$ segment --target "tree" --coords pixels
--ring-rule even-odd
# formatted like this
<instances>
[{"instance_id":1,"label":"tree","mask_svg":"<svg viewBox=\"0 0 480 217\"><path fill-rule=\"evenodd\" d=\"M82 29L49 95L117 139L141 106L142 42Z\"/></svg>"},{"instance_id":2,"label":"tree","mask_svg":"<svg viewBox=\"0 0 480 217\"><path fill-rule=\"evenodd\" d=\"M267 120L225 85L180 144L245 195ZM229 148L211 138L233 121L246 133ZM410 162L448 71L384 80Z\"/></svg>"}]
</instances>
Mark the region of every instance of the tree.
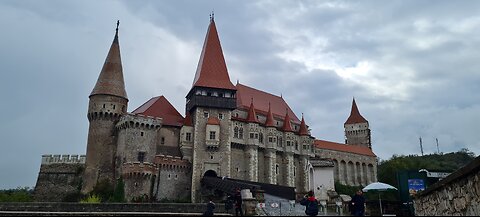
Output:
<instances>
[{"instance_id":1,"label":"tree","mask_svg":"<svg viewBox=\"0 0 480 217\"><path fill-rule=\"evenodd\" d=\"M111 202L125 202L125 193L124 189L125 185L122 178L118 179L118 180L114 190L113 195L110 201Z\"/></svg>"}]
</instances>

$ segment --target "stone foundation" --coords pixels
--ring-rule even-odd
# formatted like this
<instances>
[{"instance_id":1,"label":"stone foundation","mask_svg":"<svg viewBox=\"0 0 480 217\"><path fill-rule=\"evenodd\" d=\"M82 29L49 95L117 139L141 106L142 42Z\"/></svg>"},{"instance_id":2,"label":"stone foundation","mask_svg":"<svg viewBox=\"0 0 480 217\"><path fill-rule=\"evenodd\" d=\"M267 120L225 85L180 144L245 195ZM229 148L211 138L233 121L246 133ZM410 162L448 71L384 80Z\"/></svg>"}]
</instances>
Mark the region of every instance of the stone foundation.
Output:
<instances>
[{"instance_id":1,"label":"stone foundation","mask_svg":"<svg viewBox=\"0 0 480 217\"><path fill-rule=\"evenodd\" d=\"M433 185L428 189L417 196L414 201L415 213L418 216L480 216L480 157L477 157L473 162L452 174L443 180Z\"/></svg>"}]
</instances>

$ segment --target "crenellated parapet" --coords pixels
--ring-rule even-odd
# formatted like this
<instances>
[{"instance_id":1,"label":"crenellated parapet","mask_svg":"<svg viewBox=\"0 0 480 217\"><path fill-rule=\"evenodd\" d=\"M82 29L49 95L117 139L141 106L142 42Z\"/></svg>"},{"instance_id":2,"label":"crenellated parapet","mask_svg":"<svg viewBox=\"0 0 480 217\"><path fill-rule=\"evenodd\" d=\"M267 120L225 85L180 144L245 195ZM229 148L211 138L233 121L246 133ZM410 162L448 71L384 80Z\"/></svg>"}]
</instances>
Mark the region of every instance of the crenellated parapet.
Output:
<instances>
[{"instance_id":1,"label":"crenellated parapet","mask_svg":"<svg viewBox=\"0 0 480 217\"><path fill-rule=\"evenodd\" d=\"M145 177L147 178L157 174L158 173L158 169L156 165L152 163L144 162L127 162L122 165L122 175L124 178L135 177Z\"/></svg>"},{"instance_id":2,"label":"crenellated parapet","mask_svg":"<svg viewBox=\"0 0 480 217\"><path fill-rule=\"evenodd\" d=\"M161 155L156 155L155 158L154 163L161 169L183 171L190 171L191 169L191 164L188 160L184 159L181 159L181 158L177 156Z\"/></svg>"},{"instance_id":3,"label":"crenellated parapet","mask_svg":"<svg viewBox=\"0 0 480 217\"><path fill-rule=\"evenodd\" d=\"M95 111L94 113L93 111L86 114L89 121L100 120L106 120L115 121L119 119L122 115L121 113L111 112Z\"/></svg>"},{"instance_id":4,"label":"crenellated parapet","mask_svg":"<svg viewBox=\"0 0 480 217\"><path fill-rule=\"evenodd\" d=\"M144 116L146 115L128 113L127 115L122 116L116 126L117 129L138 128L136 129L157 129L161 127L162 125L162 118L155 117L151 116Z\"/></svg>"},{"instance_id":5,"label":"crenellated parapet","mask_svg":"<svg viewBox=\"0 0 480 217\"><path fill-rule=\"evenodd\" d=\"M85 164L86 159L86 155L50 155L46 154L48 155L42 155L42 160L41 164L43 165L58 164Z\"/></svg>"}]
</instances>

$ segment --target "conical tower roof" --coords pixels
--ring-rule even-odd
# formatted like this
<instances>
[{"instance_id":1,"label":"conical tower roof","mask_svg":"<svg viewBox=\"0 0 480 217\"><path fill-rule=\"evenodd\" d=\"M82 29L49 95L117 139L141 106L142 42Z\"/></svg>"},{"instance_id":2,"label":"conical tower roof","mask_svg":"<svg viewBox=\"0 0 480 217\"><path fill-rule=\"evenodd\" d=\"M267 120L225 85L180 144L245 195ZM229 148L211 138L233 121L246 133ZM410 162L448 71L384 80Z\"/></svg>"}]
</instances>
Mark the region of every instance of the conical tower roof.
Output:
<instances>
[{"instance_id":1,"label":"conical tower roof","mask_svg":"<svg viewBox=\"0 0 480 217\"><path fill-rule=\"evenodd\" d=\"M360 113L356 104L355 99L354 97L353 99L351 113L349 117L346 121L345 124L349 124L364 123L368 123L368 122Z\"/></svg>"},{"instance_id":2,"label":"conical tower roof","mask_svg":"<svg viewBox=\"0 0 480 217\"><path fill-rule=\"evenodd\" d=\"M249 109L249 110L246 121L252 123L259 123L259 122L256 115L255 108L253 102L253 98Z\"/></svg>"},{"instance_id":3,"label":"conical tower roof","mask_svg":"<svg viewBox=\"0 0 480 217\"><path fill-rule=\"evenodd\" d=\"M206 87L224 89L236 90L235 86L231 83L223 54L215 23L213 16L212 15L210 22L200 58L195 76L193 83L193 87Z\"/></svg>"},{"instance_id":4,"label":"conical tower roof","mask_svg":"<svg viewBox=\"0 0 480 217\"><path fill-rule=\"evenodd\" d=\"M119 45L118 34L118 26L119 22L117 22L117 27L115 36L107 56L99 76L95 86L90 95L90 96L97 95L111 95L120 97L124 98L128 100L127 94L125 88L123 73L120 51Z\"/></svg>"},{"instance_id":5,"label":"conical tower roof","mask_svg":"<svg viewBox=\"0 0 480 217\"><path fill-rule=\"evenodd\" d=\"M300 127L299 131L299 135L302 136L310 135L309 134L304 118L302 113L302 118Z\"/></svg>"},{"instance_id":6,"label":"conical tower roof","mask_svg":"<svg viewBox=\"0 0 480 217\"><path fill-rule=\"evenodd\" d=\"M275 124L272 112L271 111L271 107L269 102L269 106L267 115L265 125L267 127L275 127Z\"/></svg>"},{"instance_id":7,"label":"conical tower roof","mask_svg":"<svg viewBox=\"0 0 480 217\"><path fill-rule=\"evenodd\" d=\"M287 109L286 115L284 121L283 128L282 126L282 131L287 132L293 132L291 124L290 120L291 121L288 111Z\"/></svg>"}]
</instances>

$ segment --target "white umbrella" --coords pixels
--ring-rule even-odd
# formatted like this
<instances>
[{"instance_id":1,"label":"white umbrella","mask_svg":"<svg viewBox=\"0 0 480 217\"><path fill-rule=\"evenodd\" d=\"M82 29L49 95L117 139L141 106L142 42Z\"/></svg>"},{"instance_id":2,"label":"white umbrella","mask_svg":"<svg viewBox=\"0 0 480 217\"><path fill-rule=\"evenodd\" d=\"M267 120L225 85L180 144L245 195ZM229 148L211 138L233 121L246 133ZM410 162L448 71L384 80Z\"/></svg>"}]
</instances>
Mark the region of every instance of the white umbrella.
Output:
<instances>
[{"instance_id":1,"label":"white umbrella","mask_svg":"<svg viewBox=\"0 0 480 217\"><path fill-rule=\"evenodd\" d=\"M361 190L365 192L372 191L381 191L394 190L398 190L398 189L388 184L379 182L375 182L368 185L364 188ZM379 197L380 209L381 215L383 215L381 199L380 193L379 192Z\"/></svg>"}]
</instances>

